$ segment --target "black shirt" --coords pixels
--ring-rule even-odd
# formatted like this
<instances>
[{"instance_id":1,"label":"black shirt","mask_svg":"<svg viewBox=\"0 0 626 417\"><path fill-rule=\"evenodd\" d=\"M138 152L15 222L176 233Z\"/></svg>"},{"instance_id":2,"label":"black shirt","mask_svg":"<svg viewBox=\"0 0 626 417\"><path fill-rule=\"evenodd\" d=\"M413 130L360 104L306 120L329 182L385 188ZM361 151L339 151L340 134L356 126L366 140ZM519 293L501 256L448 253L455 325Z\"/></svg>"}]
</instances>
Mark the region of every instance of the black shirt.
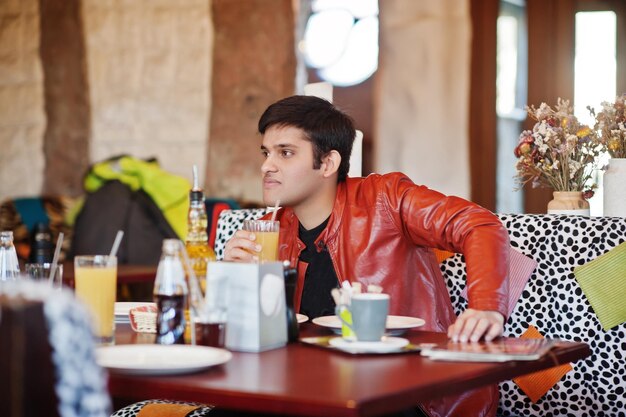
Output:
<instances>
[{"instance_id":1,"label":"black shirt","mask_svg":"<svg viewBox=\"0 0 626 417\"><path fill-rule=\"evenodd\" d=\"M328 223L328 217L322 224L310 230L306 230L300 223L299 228L299 238L307 247L301 252L299 260L308 263L305 278L300 308L300 312L308 316L312 319L321 316L334 315L335 304L330 293L332 289L338 287L338 279L331 260L330 255L323 242L319 242L319 248L315 246L315 241Z\"/></svg>"}]
</instances>

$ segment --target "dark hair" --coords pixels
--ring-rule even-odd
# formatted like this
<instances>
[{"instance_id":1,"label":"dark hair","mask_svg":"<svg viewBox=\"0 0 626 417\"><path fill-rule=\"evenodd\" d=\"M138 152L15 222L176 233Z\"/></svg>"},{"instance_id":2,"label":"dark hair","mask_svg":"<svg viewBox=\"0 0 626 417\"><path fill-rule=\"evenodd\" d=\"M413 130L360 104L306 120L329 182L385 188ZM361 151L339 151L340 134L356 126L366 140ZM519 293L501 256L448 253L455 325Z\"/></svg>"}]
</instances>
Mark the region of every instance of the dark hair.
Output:
<instances>
[{"instance_id":1,"label":"dark hair","mask_svg":"<svg viewBox=\"0 0 626 417\"><path fill-rule=\"evenodd\" d=\"M265 134L266 130L273 126L281 127L290 126L304 130L306 139L312 143L314 158L313 169L319 169L321 165L321 159L331 151L335 150L341 155L341 161L338 171L338 183L345 180L349 170L349 161L355 135L355 130L352 119L329 102L323 99L313 96L305 96L295 95L278 101L267 108L259 120L258 129L261 134Z\"/></svg>"}]
</instances>

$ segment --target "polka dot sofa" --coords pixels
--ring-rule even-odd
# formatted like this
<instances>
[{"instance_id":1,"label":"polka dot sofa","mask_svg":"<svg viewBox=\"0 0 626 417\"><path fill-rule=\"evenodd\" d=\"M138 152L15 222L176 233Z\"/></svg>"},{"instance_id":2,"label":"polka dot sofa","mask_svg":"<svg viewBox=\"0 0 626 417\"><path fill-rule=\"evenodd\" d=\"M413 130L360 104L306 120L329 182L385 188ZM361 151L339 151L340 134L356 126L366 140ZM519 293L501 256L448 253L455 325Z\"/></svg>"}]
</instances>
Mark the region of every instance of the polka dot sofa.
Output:
<instances>
[{"instance_id":1,"label":"polka dot sofa","mask_svg":"<svg viewBox=\"0 0 626 417\"><path fill-rule=\"evenodd\" d=\"M579 417L626 416L626 323L605 331L575 278L573 269L594 259L626 241L626 218L590 217L558 215L529 215L497 214L509 232L512 248L535 261L537 265L516 302L505 326L505 336L518 337L531 325L537 328L545 337L584 342L590 345L593 355L572 364L573 369L534 404L512 380L500 384L499 416L575 416ZM458 315L468 304L462 295L465 284L465 264L462 254L456 254L442 261L440 267L447 284L454 307ZM225 243L242 224L244 219L257 218L265 214L265 209L222 211L218 222L215 248L218 259L223 259Z\"/></svg>"}]
</instances>

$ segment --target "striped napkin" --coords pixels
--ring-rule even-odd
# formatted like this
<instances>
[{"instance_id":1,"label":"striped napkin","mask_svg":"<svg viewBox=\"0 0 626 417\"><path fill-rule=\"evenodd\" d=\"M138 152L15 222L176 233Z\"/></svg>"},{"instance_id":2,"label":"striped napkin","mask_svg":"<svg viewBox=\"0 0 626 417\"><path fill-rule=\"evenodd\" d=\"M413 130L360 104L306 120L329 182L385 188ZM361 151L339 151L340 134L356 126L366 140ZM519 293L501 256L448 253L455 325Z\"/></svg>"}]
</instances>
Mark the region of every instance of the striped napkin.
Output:
<instances>
[{"instance_id":1,"label":"striped napkin","mask_svg":"<svg viewBox=\"0 0 626 417\"><path fill-rule=\"evenodd\" d=\"M537 265L537 262L533 259L528 257L517 250L511 247L510 252L509 283L509 293L507 317L510 317L526 285ZM463 290L461 294L463 298L467 299L467 285Z\"/></svg>"},{"instance_id":2,"label":"striped napkin","mask_svg":"<svg viewBox=\"0 0 626 417\"><path fill-rule=\"evenodd\" d=\"M574 274L580 286L594 310L604 330L608 330L626 321L626 279L626 241L608 252L585 264L574 269Z\"/></svg>"},{"instance_id":3,"label":"striped napkin","mask_svg":"<svg viewBox=\"0 0 626 417\"><path fill-rule=\"evenodd\" d=\"M565 374L573 369L571 364L564 364L512 379L526 395L535 403L542 397L555 385L562 379ZM543 339L544 337L534 326L530 325L529 327L520 338L526 338Z\"/></svg>"}]
</instances>

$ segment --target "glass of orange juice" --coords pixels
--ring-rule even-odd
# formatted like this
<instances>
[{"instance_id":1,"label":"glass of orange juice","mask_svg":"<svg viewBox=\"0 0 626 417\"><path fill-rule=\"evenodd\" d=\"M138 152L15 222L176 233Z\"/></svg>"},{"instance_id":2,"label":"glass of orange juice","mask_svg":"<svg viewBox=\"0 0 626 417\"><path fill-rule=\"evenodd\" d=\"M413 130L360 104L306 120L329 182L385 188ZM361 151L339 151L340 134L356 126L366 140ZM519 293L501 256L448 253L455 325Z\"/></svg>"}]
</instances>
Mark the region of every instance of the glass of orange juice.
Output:
<instances>
[{"instance_id":1,"label":"glass of orange juice","mask_svg":"<svg viewBox=\"0 0 626 417\"><path fill-rule=\"evenodd\" d=\"M278 261L278 247L279 231L280 225L279 221L265 220L244 220L243 230L253 232L256 236L256 242L261 245L261 251L258 256L260 262L273 261Z\"/></svg>"},{"instance_id":2,"label":"glass of orange juice","mask_svg":"<svg viewBox=\"0 0 626 417\"><path fill-rule=\"evenodd\" d=\"M92 314L92 327L97 343L112 344L114 340L115 323L114 318L114 306L116 298L117 264L116 256L98 255L91 256L76 256L74 260L75 274L75 293L88 307Z\"/></svg>"}]
</instances>

